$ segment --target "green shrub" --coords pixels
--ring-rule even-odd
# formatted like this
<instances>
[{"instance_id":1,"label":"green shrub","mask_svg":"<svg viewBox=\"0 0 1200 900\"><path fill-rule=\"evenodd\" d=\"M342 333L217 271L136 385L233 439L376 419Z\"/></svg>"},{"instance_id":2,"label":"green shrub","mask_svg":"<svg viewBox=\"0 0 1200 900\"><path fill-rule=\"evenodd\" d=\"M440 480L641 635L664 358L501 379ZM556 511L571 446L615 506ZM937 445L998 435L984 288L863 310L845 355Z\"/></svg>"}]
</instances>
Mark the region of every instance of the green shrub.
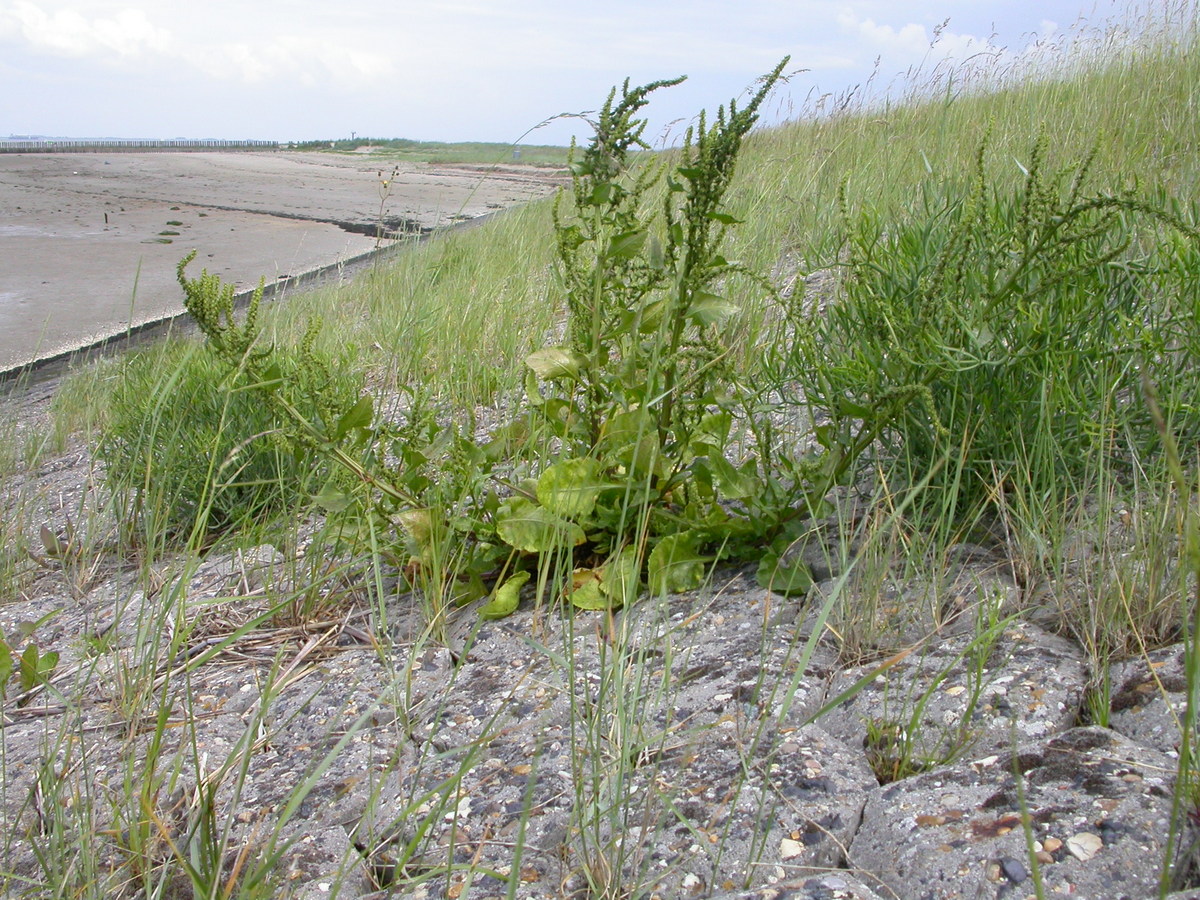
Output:
<instances>
[{"instance_id":1,"label":"green shrub","mask_svg":"<svg viewBox=\"0 0 1200 900\"><path fill-rule=\"evenodd\" d=\"M143 540L187 540L198 527L201 532L221 532L252 520L263 520L305 499L323 467L314 450L283 438L281 417L272 405L265 402L261 392L237 385L228 366L200 345L172 344L129 357L118 374L106 425L97 453L106 466L107 480L127 523L136 527ZM354 400L359 385L344 367L326 367L328 389ZM294 384L304 380L307 367L294 352L274 356ZM320 413L297 397L300 408L314 417Z\"/></svg>"}]
</instances>

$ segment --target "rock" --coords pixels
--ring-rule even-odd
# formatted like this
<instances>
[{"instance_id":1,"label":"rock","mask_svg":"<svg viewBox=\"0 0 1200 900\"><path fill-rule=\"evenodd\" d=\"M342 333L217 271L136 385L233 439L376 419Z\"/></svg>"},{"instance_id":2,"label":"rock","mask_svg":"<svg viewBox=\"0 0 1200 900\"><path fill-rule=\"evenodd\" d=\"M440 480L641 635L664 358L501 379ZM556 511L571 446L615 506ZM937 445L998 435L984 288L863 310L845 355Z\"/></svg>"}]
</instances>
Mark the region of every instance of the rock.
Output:
<instances>
[{"instance_id":1,"label":"rock","mask_svg":"<svg viewBox=\"0 0 1200 900\"><path fill-rule=\"evenodd\" d=\"M307 833L296 833L293 840L282 854L276 871L281 881L280 894L299 900L321 900L335 897L339 900L355 900L372 887L362 858L351 845L345 832L339 827Z\"/></svg>"},{"instance_id":2,"label":"rock","mask_svg":"<svg viewBox=\"0 0 1200 900\"><path fill-rule=\"evenodd\" d=\"M687 876L708 880L717 872L716 888L748 881L758 884L808 871L834 869L844 865L846 847L856 831L868 792L875 788L874 778L861 755L812 726L783 734L756 733L755 723L725 723L704 731L682 753L663 760L662 768L652 775L671 790L670 812L657 835L648 836L655 857L665 863L666 876L652 878L651 891L665 898L682 896ZM749 758L763 761L746 769Z\"/></svg>"},{"instance_id":3,"label":"rock","mask_svg":"<svg viewBox=\"0 0 1200 900\"><path fill-rule=\"evenodd\" d=\"M1114 665L1109 673L1112 692L1110 727L1134 740L1164 752L1175 753L1180 739L1180 722L1186 714L1186 687L1185 648L1182 643L1150 652L1147 656Z\"/></svg>"},{"instance_id":4,"label":"rock","mask_svg":"<svg viewBox=\"0 0 1200 900\"><path fill-rule=\"evenodd\" d=\"M867 682L857 694L827 712L817 722L833 735L855 746L865 746L881 771L891 769L891 778L973 754L986 754L1070 728L1076 719L1087 676L1083 654L1068 642L1018 620L997 631L991 639L963 634L913 650ZM882 662L841 671L831 680L827 697L833 699L883 667Z\"/></svg>"},{"instance_id":5,"label":"rock","mask_svg":"<svg viewBox=\"0 0 1200 900\"><path fill-rule=\"evenodd\" d=\"M888 561L858 558L846 579L840 620L880 639L858 644L868 653L892 641L920 640L923 649L845 671L827 628L814 628L814 599L773 595L740 571L721 572L704 591L642 601L615 614L564 611L548 596L502 621L481 621L471 608L453 609L431 631L428 608L384 572L367 593L349 583L301 585L330 617L298 628L269 614L299 579L325 561L311 544L307 560L283 559L271 548L213 553L201 561L159 556L156 571L128 569L115 558L82 575L51 565L0 611L5 634L35 621L38 649L63 652L49 688L5 701L3 820L10 836L0 870L0 890L38 896L52 888L36 851L61 838L91 857L65 860L98 892L125 890L137 865L163 866L163 883L183 891L187 875L160 845L138 859L122 831L145 819L145 802L178 842L204 814L221 826L230 859L246 846L283 848L271 869L279 897L537 899L623 892L653 900L862 900L962 896L1025 900L1042 876L1047 897L1155 897L1173 785L1182 667L1178 646L1112 669L1112 730L1071 728L1086 680L1080 650L1024 622L1007 622L989 642L976 640L1018 595L1010 574L987 546L951 547L937 573L900 582ZM878 737L906 740L927 771L880 788L867 760L887 762L886 742L863 747L869 721ZM812 723L806 721L832 695L866 677L861 694ZM1184 822L1179 883L1195 880L1194 827ZM973 763L934 764L966 748L971 738ZM1029 809L1036 845L1025 847L1022 809ZM1013 759L1024 772L1022 800L1010 774Z\"/></svg>"},{"instance_id":6,"label":"rock","mask_svg":"<svg viewBox=\"0 0 1200 900\"><path fill-rule=\"evenodd\" d=\"M805 661L806 645L796 634L797 601L759 588L745 573L732 576L717 591L697 592L670 598L669 602L646 600L627 612L621 621L639 659L656 659L655 673L670 676L670 688L648 694L642 715L664 726L671 721L691 728L712 723L733 713L756 719L768 712L781 716L787 711L804 709L823 697L826 682L838 663L830 648L816 643Z\"/></svg>"},{"instance_id":7,"label":"rock","mask_svg":"<svg viewBox=\"0 0 1200 900\"><path fill-rule=\"evenodd\" d=\"M662 897L705 896L715 871L731 883L840 863L874 779L859 751L846 747L817 728L790 725L800 707L822 692L832 658L822 649L803 671L792 615L779 612L794 602L768 593L736 574L713 590L642 603L610 621L602 613L547 617L536 640L507 621L481 625L431 700L445 707L421 705L418 739L429 746L411 775L402 776L400 794L445 804L442 819L428 833L428 858L445 858L452 832L462 847L487 834L466 860L497 872L512 863L512 843L519 834L525 848L517 897L551 897L565 878L567 890L583 890L590 879L618 877ZM439 876L428 883L430 897L452 890L455 883ZM412 683L414 697L424 692L420 678ZM436 799L451 790L457 802Z\"/></svg>"},{"instance_id":8,"label":"rock","mask_svg":"<svg viewBox=\"0 0 1200 900\"><path fill-rule=\"evenodd\" d=\"M1137 900L1155 895L1170 817L1174 764L1166 755L1134 743L1110 730L1089 726L1021 745L1016 754L1006 753L912 777L878 789L867 802L862 825L849 850L850 865L877 875L896 896L936 900L966 897L1022 897L1033 892L1028 881L1033 864L1026 844L1025 821L1031 830L1037 862L1047 897L1059 894ZM1012 768L1022 771L1022 791L1017 791ZM1004 886L1023 886L1017 894Z\"/></svg>"},{"instance_id":9,"label":"rock","mask_svg":"<svg viewBox=\"0 0 1200 900\"><path fill-rule=\"evenodd\" d=\"M881 895L872 890L863 880L848 872L836 872L782 881L757 889L739 892L720 893L712 896L712 900L882 900Z\"/></svg>"}]
</instances>

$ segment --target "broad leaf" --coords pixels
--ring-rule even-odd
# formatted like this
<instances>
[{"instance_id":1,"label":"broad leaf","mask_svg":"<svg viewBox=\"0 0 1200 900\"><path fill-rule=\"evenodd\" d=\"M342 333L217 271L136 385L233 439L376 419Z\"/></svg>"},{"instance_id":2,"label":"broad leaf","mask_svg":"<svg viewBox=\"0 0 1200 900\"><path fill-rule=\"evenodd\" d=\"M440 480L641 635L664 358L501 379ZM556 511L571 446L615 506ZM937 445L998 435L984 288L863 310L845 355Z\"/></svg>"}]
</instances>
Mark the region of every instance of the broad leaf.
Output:
<instances>
[{"instance_id":1,"label":"broad leaf","mask_svg":"<svg viewBox=\"0 0 1200 900\"><path fill-rule=\"evenodd\" d=\"M489 463L495 463L510 456L514 448L522 447L528 438L529 426L526 418L517 418L498 428L489 435L489 440L483 447L485 461Z\"/></svg>"},{"instance_id":2,"label":"broad leaf","mask_svg":"<svg viewBox=\"0 0 1200 900\"><path fill-rule=\"evenodd\" d=\"M634 547L626 546L615 556L610 558L605 564L602 590L609 599L609 605L615 609L631 603L637 598L640 586L640 577L638 553Z\"/></svg>"},{"instance_id":3,"label":"broad leaf","mask_svg":"<svg viewBox=\"0 0 1200 900\"><path fill-rule=\"evenodd\" d=\"M577 546L585 541L586 537L579 525L561 518L550 511L523 498L516 498L510 502L507 511L502 511L497 521L497 532L500 538L514 548L525 552L540 553L563 547Z\"/></svg>"},{"instance_id":4,"label":"broad leaf","mask_svg":"<svg viewBox=\"0 0 1200 900\"><path fill-rule=\"evenodd\" d=\"M710 212L707 217L724 225L735 225L742 224L743 220L738 219L730 214L718 212Z\"/></svg>"},{"instance_id":5,"label":"broad leaf","mask_svg":"<svg viewBox=\"0 0 1200 900\"><path fill-rule=\"evenodd\" d=\"M337 487L334 480L330 480L312 499L315 503L330 513L339 513L350 507L354 502L354 497Z\"/></svg>"},{"instance_id":6,"label":"broad leaf","mask_svg":"<svg viewBox=\"0 0 1200 900\"><path fill-rule=\"evenodd\" d=\"M732 424L733 418L730 412L722 410L705 414L701 420L700 427L693 440L702 440L707 441L718 447L724 447L728 440Z\"/></svg>"},{"instance_id":7,"label":"broad leaf","mask_svg":"<svg viewBox=\"0 0 1200 900\"><path fill-rule=\"evenodd\" d=\"M456 606L462 606L480 599L487 595L487 590L481 578L477 574L471 573L463 580L455 581L450 588L450 601Z\"/></svg>"},{"instance_id":8,"label":"broad leaf","mask_svg":"<svg viewBox=\"0 0 1200 900\"><path fill-rule=\"evenodd\" d=\"M278 389L283 384L283 375L280 367L278 363L272 362L265 367L261 373L261 380L256 386L272 392Z\"/></svg>"},{"instance_id":9,"label":"broad leaf","mask_svg":"<svg viewBox=\"0 0 1200 900\"><path fill-rule=\"evenodd\" d=\"M738 307L735 303L717 295L705 292L698 292L693 298L689 310L689 315L700 324L704 326L718 324L737 312Z\"/></svg>"},{"instance_id":10,"label":"broad leaf","mask_svg":"<svg viewBox=\"0 0 1200 900\"><path fill-rule=\"evenodd\" d=\"M546 509L560 516L577 520L587 517L593 510L598 495L606 485L601 479L601 466L597 460L589 458L578 458L561 461L547 468L539 477L536 492L539 503Z\"/></svg>"},{"instance_id":11,"label":"broad leaf","mask_svg":"<svg viewBox=\"0 0 1200 900\"><path fill-rule=\"evenodd\" d=\"M527 571L522 571L513 575L495 590L492 600L480 609L479 613L481 617L488 619L496 619L503 618L513 613L519 605L520 591L524 584L529 581L531 574Z\"/></svg>"},{"instance_id":12,"label":"broad leaf","mask_svg":"<svg viewBox=\"0 0 1200 900\"><path fill-rule=\"evenodd\" d=\"M664 536L655 546L650 555L648 563L648 580L651 591L657 594L679 593L697 588L703 581L706 565L713 558L702 554L698 550L699 535L686 531Z\"/></svg>"},{"instance_id":13,"label":"broad leaf","mask_svg":"<svg viewBox=\"0 0 1200 900\"><path fill-rule=\"evenodd\" d=\"M586 364L586 359L576 351L561 347L548 347L530 354L525 360L526 365L541 379L551 381L564 378L575 379Z\"/></svg>"},{"instance_id":14,"label":"broad leaf","mask_svg":"<svg viewBox=\"0 0 1200 900\"><path fill-rule=\"evenodd\" d=\"M616 236L611 239L606 255L610 259L622 259L626 260L634 258L640 253L646 242L647 236L646 231L630 231Z\"/></svg>"},{"instance_id":15,"label":"broad leaf","mask_svg":"<svg viewBox=\"0 0 1200 900\"><path fill-rule=\"evenodd\" d=\"M339 419L332 440L337 441L341 439L353 429L369 427L373 418L373 399L369 396L362 396L358 402Z\"/></svg>"},{"instance_id":16,"label":"broad leaf","mask_svg":"<svg viewBox=\"0 0 1200 900\"><path fill-rule=\"evenodd\" d=\"M722 456L710 455L709 461L717 487L722 497L728 500L739 500L756 495L762 490L762 485L753 470L755 464L751 461L747 467L750 471L736 468Z\"/></svg>"},{"instance_id":17,"label":"broad leaf","mask_svg":"<svg viewBox=\"0 0 1200 900\"><path fill-rule=\"evenodd\" d=\"M756 576L759 585L780 594L790 595L807 593L813 583L810 567L796 554L790 561L784 562L777 553L769 553L760 560Z\"/></svg>"},{"instance_id":18,"label":"broad leaf","mask_svg":"<svg viewBox=\"0 0 1200 900\"><path fill-rule=\"evenodd\" d=\"M4 638L0 638L0 695L3 695L6 683L14 671L15 665L12 652Z\"/></svg>"},{"instance_id":19,"label":"broad leaf","mask_svg":"<svg viewBox=\"0 0 1200 900\"><path fill-rule=\"evenodd\" d=\"M604 425L604 432L610 454L619 463L624 466L630 475L640 478L657 473L660 457L660 446L657 432L653 419L644 409L640 408L614 414Z\"/></svg>"},{"instance_id":20,"label":"broad leaf","mask_svg":"<svg viewBox=\"0 0 1200 900\"><path fill-rule=\"evenodd\" d=\"M572 579L569 595L570 602L577 608L589 610L604 610L613 608L613 605L603 592L601 572L595 569L577 569L572 574Z\"/></svg>"}]
</instances>

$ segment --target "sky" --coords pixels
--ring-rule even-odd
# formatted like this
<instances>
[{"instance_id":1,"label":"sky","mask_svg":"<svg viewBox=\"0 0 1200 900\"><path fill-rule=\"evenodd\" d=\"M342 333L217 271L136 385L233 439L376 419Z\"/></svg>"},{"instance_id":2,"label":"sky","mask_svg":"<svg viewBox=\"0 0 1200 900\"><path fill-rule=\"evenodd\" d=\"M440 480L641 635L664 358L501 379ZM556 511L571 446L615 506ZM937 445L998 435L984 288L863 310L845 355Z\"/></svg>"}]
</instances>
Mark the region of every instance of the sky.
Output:
<instances>
[{"instance_id":1,"label":"sky","mask_svg":"<svg viewBox=\"0 0 1200 900\"><path fill-rule=\"evenodd\" d=\"M837 97L871 77L874 91L899 84L914 66L930 70L946 59L1020 60L1078 30L1120 18L1129 4L1118 0L611 0L599 3L564 0L350 0L0 0L0 136L259 139L279 141L371 137L564 144L591 135L585 119L569 117L536 127L559 114L594 111L615 85L688 75L687 83L654 95L646 137L671 144L700 109L729 102L790 53L789 79L764 110L764 122L796 117L822 95Z\"/></svg>"}]
</instances>

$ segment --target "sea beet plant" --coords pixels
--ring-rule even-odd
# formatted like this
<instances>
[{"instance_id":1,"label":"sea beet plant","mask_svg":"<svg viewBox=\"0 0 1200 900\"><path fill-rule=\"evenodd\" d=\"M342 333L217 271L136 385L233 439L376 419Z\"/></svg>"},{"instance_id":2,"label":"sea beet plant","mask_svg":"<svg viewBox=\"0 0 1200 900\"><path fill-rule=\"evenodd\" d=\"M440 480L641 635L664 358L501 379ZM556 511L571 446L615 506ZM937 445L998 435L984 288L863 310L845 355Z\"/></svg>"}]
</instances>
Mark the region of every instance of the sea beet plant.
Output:
<instances>
[{"instance_id":1,"label":"sea beet plant","mask_svg":"<svg viewBox=\"0 0 1200 900\"><path fill-rule=\"evenodd\" d=\"M772 453L768 440L770 407L761 388L740 380L732 364L728 326L742 306L730 290L734 280L774 295L766 280L723 255L724 238L740 221L723 206L743 140L755 122L759 106L782 76L786 59L767 75L744 107L721 108L711 126L703 112L670 162L640 154L645 123L636 116L653 91L679 83L680 78L612 92L600 112L593 140L581 154L572 154L572 192L559 197L554 209L559 270L567 304L566 342L530 354L526 398L534 423L556 455L531 484L499 505L493 520L499 543L536 556L572 545L574 570L567 593L574 605L609 609L626 603L645 577L652 592L693 589L714 560L763 558L763 543L779 542L766 555L759 577L781 591L804 591L810 582L804 563L779 564L797 520L814 510L877 433L878 422L869 421L830 454L804 463Z\"/></svg>"},{"instance_id":2,"label":"sea beet plant","mask_svg":"<svg viewBox=\"0 0 1200 900\"><path fill-rule=\"evenodd\" d=\"M262 345L255 332L255 301L239 326L232 310L232 290L207 273L192 281L179 272L189 308L213 352L291 423L286 432L296 447L318 452L353 476L354 490L327 485L316 499L332 513L372 517L370 533L396 533L396 555L411 575L453 560L456 600L480 595L484 577L498 581L485 616L504 616L517 607L520 588L540 564L551 561L571 603L584 608L611 609L630 601L646 582L653 592L681 591L698 585L708 566L721 559L762 559L760 578L782 591L804 591L811 582L803 562L780 563L800 519L816 511L831 488L853 471L853 462L874 439L896 405L889 399L855 431L824 438L827 452L807 461L770 451L767 392L740 379L730 363L729 325L741 308L733 283L772 294L768 281L722 255L725 237L740 221L723 206L743 141L756 121L759 107L782 76L786 59L763 78L745 106L722 107L711 124L703 112L676 154L654 155L642 139L646 122L637 117L652 92L682 79L614 90L600 112L591 144L571 157L572 190L559 196L554 209L559 275L566 305L565 341L530 354L525 399L488 443L479 445L450 426L423 435L374 422L371 399L332 398L321 390L320 369L305 343L291 374L280 365L281 348ZM500 463L532 476L507 487L493 472Z\"/></svg>"}]
</instances>

